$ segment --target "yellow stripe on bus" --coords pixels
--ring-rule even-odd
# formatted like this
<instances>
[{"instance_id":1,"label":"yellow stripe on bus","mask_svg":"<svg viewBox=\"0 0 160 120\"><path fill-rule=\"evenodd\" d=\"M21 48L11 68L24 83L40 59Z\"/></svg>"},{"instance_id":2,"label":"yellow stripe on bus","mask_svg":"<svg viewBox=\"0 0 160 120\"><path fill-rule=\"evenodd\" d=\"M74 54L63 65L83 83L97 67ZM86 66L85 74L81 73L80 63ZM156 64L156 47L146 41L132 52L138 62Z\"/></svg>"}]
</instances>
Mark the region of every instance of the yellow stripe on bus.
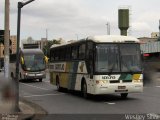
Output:
<instances>
[{"instance_id":1,"label":"yellow stripe on bus","mask_svg":"<svg viewBox=\"0 0 160 120\"><path fill-rule=\"evenodd\" d=\"M134 80L139 80L140 76L142 75L140 74L134 74L133 77Z\"/></svg>"}]
</instances>

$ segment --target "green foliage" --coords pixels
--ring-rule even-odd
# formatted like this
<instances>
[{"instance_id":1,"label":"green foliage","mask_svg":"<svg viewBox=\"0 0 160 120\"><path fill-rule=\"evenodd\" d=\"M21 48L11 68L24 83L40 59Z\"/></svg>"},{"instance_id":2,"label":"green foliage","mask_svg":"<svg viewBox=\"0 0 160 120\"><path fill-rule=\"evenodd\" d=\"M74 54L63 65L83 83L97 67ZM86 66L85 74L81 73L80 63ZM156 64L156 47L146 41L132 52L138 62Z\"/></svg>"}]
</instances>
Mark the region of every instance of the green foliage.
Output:
<instances>
[{"instance_id":1,"label":"green foliage","mask_svg":"<svg viewBox=\"0 0 160 120\"><path fill-rule=\"evenodd\" d=\"M43 48L43 51L46 56L49 57L50 53L50 47L54 44L60 44L62 42L59 40L52 39L54 40L49 40Z\"/></svg>"}]
</instances>

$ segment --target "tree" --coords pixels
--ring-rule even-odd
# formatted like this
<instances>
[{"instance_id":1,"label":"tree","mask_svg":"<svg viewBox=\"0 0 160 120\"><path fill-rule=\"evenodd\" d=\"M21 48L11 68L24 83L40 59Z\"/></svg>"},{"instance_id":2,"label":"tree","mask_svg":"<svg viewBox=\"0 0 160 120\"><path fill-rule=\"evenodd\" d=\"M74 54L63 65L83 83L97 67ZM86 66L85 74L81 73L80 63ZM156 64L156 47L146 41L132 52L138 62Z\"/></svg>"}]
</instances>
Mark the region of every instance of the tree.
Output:
<instances>
[{"instance_id":1,"label":"tree","mask_svg":"<svg viewBox=\"0 0 160 120\"><path fill-rule=\"evenodd\" d=\"M31 36L27 38L27 43L34 43L34 40Z\"/></svg>"},{"instance_id":2,"label":"tree","mask_svg":"<svg viewBox=\"0 0 160 120\"><path fill-rule=\"evenodd\" d=\"M43 51L46 56L49 57L50 53L50 50L49 50L52 45L54 44L58 44L62 43L58 40L54 39L52 40L48 40L46 44L43 48Z\"/></svg>"}]
</instances>

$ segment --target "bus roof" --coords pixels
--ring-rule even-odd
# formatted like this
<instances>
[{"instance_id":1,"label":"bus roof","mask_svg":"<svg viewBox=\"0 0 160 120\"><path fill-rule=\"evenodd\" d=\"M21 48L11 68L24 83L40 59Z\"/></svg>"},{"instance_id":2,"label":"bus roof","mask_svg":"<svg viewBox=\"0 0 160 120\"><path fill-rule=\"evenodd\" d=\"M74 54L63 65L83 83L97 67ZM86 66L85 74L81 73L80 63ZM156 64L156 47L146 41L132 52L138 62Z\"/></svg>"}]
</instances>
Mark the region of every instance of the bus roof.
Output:
<instances>
[{"instance_id":1,"label":"bus roof","mask_svg":"<svg viewBox=\"0 0 160 120\"><path fill-rule=\"evenodd\" d=\"M126 42L124 43L130 42L139 43L139 40L137 38L130 36L115 35L99 35L95 36L90 36L84 39L76 41L70 42L69 42L65 44L52 45L51 48L53 48L61 46L68 45L73 43L77 43L81 41L91 40L92 41L98 43L115 43L113 42L117 43L121 43Z\"/></svg>"},{"instance_id":2,"label":"bus roof","mask_svg":"<svg viewBox=\"0 0 160 120\"><path fill-rule=\"evenodd\" d=\"M86 38L89 40L93 40L95 42L99 42L97 43L102 42L138 42L140 41L136 38L131 36L127 36L115 35L100 35L98 36L90 36Z\"/></svg>"},{"instance_id":3,"label":"bus roof","mask_svg":"<svg viewBox=\"0 0 160 120\"><path fill-rule=\"evenodd\" d=\"M36 54L34 53L39 54L43 54L43 51L40 49L21 49L22 53L27 54L31 53L32 54Z\"/></svg>"}]
</instances>

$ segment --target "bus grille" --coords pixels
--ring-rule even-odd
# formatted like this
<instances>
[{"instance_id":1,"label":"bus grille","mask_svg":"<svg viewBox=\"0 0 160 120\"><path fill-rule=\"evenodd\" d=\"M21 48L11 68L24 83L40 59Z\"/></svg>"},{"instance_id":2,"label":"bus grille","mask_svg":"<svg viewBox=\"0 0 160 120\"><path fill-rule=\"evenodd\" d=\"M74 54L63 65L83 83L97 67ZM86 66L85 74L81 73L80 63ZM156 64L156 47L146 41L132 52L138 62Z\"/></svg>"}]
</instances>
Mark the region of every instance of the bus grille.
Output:
<instances>
[{"instance_id":1,"label":"bus grille","mask_svg":"<svg viewBox=\"0 0 160 120\"><path fill-rule=\"evenodd\" d=\"M132 82L132 80L125 80L122 82Z\"/></svg>"},{"instance_id":2,"label":"bus grille","mask_svg":"<svg viewBox=\"0 0 160 120\"><path fill-rule=\"evenodd\" d=\"M110 83L120 83L120 81L118 80L111 80Z\"/></svg>"},{"instance_id":3,"label":"bus grille","mask_svg":"<svg viewBox=\"0 0 160 120\"><path fill-rule=\"evenodd\" d=\"M111 80L110 83L120 83L120 80ZM123 80L123 83L132 82L132 80Z\"/></svg>"}]
</instances>

